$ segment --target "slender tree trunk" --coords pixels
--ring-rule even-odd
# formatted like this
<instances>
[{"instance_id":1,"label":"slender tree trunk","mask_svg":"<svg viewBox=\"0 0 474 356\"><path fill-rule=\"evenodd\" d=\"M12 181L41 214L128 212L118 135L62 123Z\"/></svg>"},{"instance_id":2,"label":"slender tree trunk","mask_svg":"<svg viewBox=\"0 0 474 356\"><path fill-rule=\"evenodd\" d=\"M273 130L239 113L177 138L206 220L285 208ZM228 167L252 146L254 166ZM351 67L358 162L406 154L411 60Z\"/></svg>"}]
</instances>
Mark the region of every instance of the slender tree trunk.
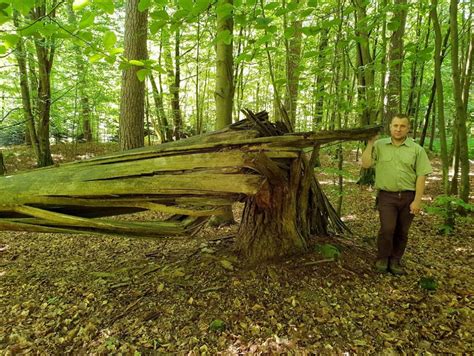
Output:
<instances>
[{"instance_id":1,"label":"slender tree trunk","mask_svg":"<svg viewBox=\"0 0 474 356\"><path fill-rule=\"evenodd\" d=\"M232 114L234 90L233 67L233 54L232 50L233 42L231 37L228 43L226 39L217 42L216 47L216 87L215 91L216 109L216 129L220 129L232 123ZM217 37L223 33L233 34L233 19L232 14L222 15L217 10ZM233 0L219 0L216 7L218 8L227 4L233 5Z\"/></svg>"},{"instance_id":2,"label":"slender tree trunk","mask_svg":"<svg viewBox=\"0 0 474 356\"><path fill-rule=\"evenodd\" d=\"M0 151L0 176L2 176L6 174L7 172L4 162L4 159L2 151Z\"/></svg>"},{"instance_id":3,"label":"slender tree trunk","mask_svg":"<svg viewBox=\"0 0 474 356\"><path fill-rule=\"evenodd\" d=\"M353 0L355 7L355 17L356 21L355 30L356 36L360 36L361 40L357 42L357 46L356 51L357 55L358 77L359 82L358 91L359 102L362 104L363 110L361 117L361 125L369 125L375 123L377 106L376 105L375 97L374 72L373 60L370 51L370 36L366 25L367 21L367 3L361 0Z\"/></svg>"},{"instance_id":4,"label":"slender tree trunk","mask_svg":"<svg viewBox=\"0 0 474 356\"><path fill-rule=\"evenodd\" d=\"M35 45L38 67L38 100L37 104L38 118L38 123L37 132L40 151L39 167L44 167L54 164L51 154L49 137L51 101L51 86L50 79L55 51L55 45L52 39L48 39L40 37L35 40ZM37 20L46 15L46 6L44 3L33 10L33 20ZM54 13L49 15L54 16Z\"/></svg>"},{"instance_id":5,"label":"slender tree trunk","mask_svg":"<svg viewBox=\"0 0 474 356\"><path fill-rule=\"evenodd\" d=\"M181 75L181 71L180 44L180 33L179 29L176 29L175 36L175 63L174 82L171 88L172 97L171 100L171 107L173 115L174 127L174 136L176 140L183 138L183 121L182 114L180 106L180 93Z\"/></svg>"},{"instance_id":6,"label":"slender tree trunk","mask_svg":"<svg viewBox=\"0 0 474 356\"><path fill-rule=\"evenodd\" d=\"M285 102L284 104L289 117L289 119L293 127L295 127L296 119L296 114L300 73L298 67L301 59L302 31L302 21L296 18L292 20L291 27L294 31L293 36L288 40L285 36L286 62L286 83ZM287 29L287 15L285 12L284 19L284 28ZM299 4L299 0L295 1Z\"/></svg>"},{"instance_id":7,"label":"slender tree trunk","mask_svg":"<svg viewBox=\"0 0 474 356\"><path fill-rule=\"evenodd\" d=\"M453 92L456 110L457 132L459 151L459 158L461 170L461 183L460 198L467 203L469 199L470 186L469 177L469 162L468 151L467 128L467 121L464 108L465 106L463 102L463 89L461 83L461 72L462 70L459 61L458 24L457 24L458 4L456 0L450 0L450 18L451 40L451 60L453 80Z\"/></svg>"},{"instance_id":8,"label":"slender tree trunk","mask_svg":"<svg viewBox=\"0 0 474 356\"><path fill-rule=\"evenodd\" d=\"M449 195L449 167L447 147L446 136L446 132L444 112L444 97L441 70L441 45L442 38L440 24L438 18L437 8L438 0L431 0L431 6L430 15L432 18L435 36L435 50L434 54L435 72L435 78L437 98L436 100L438 115L438 129L440 140L441 152L442 168L443 176L442 181L443 191L445 195Z\"/></svg>"},{"instance_id":9,"label":"slender tree trunk","mask_svg":"<svg viewBox=\"0 0 474 356\"><path fill-rule=\"evenodd\" d=\"M402 77L403 55L403 38L405 30L405 25L407 13L407 0L395 0L394 7L395 8L393 17L399 24L398 28L393 31L390 42L389 53L389 68L387 82L386 100L387 104L384 114L383 124L387 132L389 131L389 122L394 115L401 112L402 96Z\"/></svg>"},{"instance_id":10,"label":"slender tree trunk","mask_svg":"<svg viewBox=\"0 0 474 356\"><path fill-rule=\"evenodd\" d=\"M173 133L172 132L171 127L168 122L164 107L163 98L163 93L159 89L156 84L154 76L150 74L149 79L152 89L152 94L155 106L158 127L158 131L162 142L167 142L172 140Z\"/></svg>"},{"instance_id":11,"label":"slender tree trunk","mask_svg":"<svg viewBox=\"0 0 474 356\"><path fill-rule=\"evenodd\" d=\"M36 127L31 103L30 90L28 79L26 60L27 53L25 49L24 43L22 38L19 39L16 45L16 56L18 64L20 81L20 87L22 99L23 112L26 123L27 131L28 135L27 142L31 143L38 166L41 166L41 155L38 137L37 138ZM14 12L13 18L15 27L19 28L18 14L15 10Z\"/></svg>"},{"instance_id":12,"label":"slender tree trunk","mask_svg":"<svg viewBox=\"0 0 474 356\"><path fill-rule=\"evenodd\" d=\"M416 138L418 130L419 124L418 120L420 111L420 104L422 95L421 95L424 79L424 75L425 63L424 61L421 65L418 88L416 91L416 104L414 110L414 118L413 137ZM428 48L431 31L431 17L428 18L427 32L425 38L424 50Z\"/></svg>"},{"instance_id":13,"label":"slender tree trunk","mask_svg":"<svg viewBox=\"0 0 474 356\"><path fill-rule=\"evenodd\" d=\"M427 108L424 119L424 124L421 136L420 137L420 145L424 147L424 142L426 138L428 126L429 126L430 114L433 107L435 96L437 92L436 81L436 76L434 77L431 89L430 97L428 101ZM440 58L440 66L441 66L446 55L448 44L450 30L449 27L443 41L442 50ZM434 23L433 26L434 28Z\"/></svg>"},{"instance_id":14,"label":"slender tree trunk","mask_svg":"<svg viewBox=\"0 0 474 356\"><path fill-rule=\"evenodd\" d=\"M328 46L328 37L329 29L322 29L321 31L319 44L318 48L318 52L317 73L315 80L315 92L316 96L314 99L315 103L314 116L314 121L313 123L315 127L321 127L324 112L325 90L325 83L326 79L324 74L326 69L325 67L326 63L326 57L325 52Z\"/></svg>"},{"instance_id":15,"label":"slender tree trunk","mask_svg":"<svg viewBox=\"0 0 474 356\"><path fill-rule=\"evenodd\" d=\"M136 73L142 68L136 66L130 66L122 71L122 83L120 109L120 145L121 151L144 146L144 116L145 94L145 82L139 80ZM147 34L148 10L141 12L138 9L139 0L128 0L126 4L125 30L124 43L124 55L127 60L142 60L147 59Z\"/></svg>"}]
</instances>

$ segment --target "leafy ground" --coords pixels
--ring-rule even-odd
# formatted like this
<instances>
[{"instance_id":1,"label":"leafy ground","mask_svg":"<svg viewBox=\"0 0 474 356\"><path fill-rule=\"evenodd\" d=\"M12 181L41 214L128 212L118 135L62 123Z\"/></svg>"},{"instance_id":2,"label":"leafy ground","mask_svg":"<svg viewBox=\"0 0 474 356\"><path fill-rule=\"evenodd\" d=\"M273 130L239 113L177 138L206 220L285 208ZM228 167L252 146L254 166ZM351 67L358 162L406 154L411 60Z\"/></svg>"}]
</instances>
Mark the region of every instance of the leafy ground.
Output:
<instances>
[{"instance_id":1,"label":"leafy ground","mask_svg":"<svg viewBox=\"0 0 474 356\"><path fill-rule=\"evenodd\" d=\"M229 354L246 353L311 352L327 354L356 353L440 353L473 354L473 226L467 221L459 221L453 236L437 235L440 217L425 213L415 218L405 260L409 274L401 277L376 274L373 270L375 239L378 224L373 192L358 186L351 179L358 171L353 152L347 151L346 176L343 216L354 233L353 237L313 238L311 252L284 261L254 267L248 266L235 255L232 248L237 226L218 229L206 228L193 238L146 240L119 237L0 232L0 348L5 354L27 353L56 354L67 353L167 353L214 354L218 352ZM57 148L56 159L69 160L103 152L104 148L83 146ZM27 167L29 154L18 149L4 152L10 172ZM427 185L427 207L439 192L439 169ZM334 198L334 175L326 168L319 176L328 194ZM321 254L323 244L335 245L342 254L334 262ZM420 287L420 279L429 277L437 283L437 290L429 291ZM330 168L334 158L325 154L322 165ZM236 217L243 207L235 205Z\"/></svg>"}]
</instances>

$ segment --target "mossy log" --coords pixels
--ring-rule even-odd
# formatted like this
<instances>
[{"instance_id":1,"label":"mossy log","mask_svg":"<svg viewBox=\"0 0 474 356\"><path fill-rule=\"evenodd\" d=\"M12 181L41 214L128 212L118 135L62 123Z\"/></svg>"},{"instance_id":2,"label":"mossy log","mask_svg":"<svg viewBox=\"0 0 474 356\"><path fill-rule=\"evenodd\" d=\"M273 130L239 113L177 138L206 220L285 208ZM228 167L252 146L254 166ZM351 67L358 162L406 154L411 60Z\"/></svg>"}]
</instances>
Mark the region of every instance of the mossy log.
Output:
<instances>
[{"instance_id":1,"label":"mossy log","mask_svg":"<svg viewBox=\"0 0 474 356\"><path fill-rule=\"evenodd\" d=\"M368 139L378 131L378 127L303 133L287 133L283 126L269 123L267 113L254 114L246 110L247 118L218 131L182 140L66 164L56 167L49 167L0 178L0 229L46 232L102 233L141 237L189 236L196 232L210 216L223 213L225 206L238 201L246 203L237 241L237 249L251 261L272 258L305 250L308 236L312 234L328 234L330 230L342 232L346 229L322 191L313 172L315 154L308 160L302 149L336 141ZM143 211L163 212L162 218L151 221L127 221L110 218L115 215L135 213Z\"/></svg>"}]
</instances>

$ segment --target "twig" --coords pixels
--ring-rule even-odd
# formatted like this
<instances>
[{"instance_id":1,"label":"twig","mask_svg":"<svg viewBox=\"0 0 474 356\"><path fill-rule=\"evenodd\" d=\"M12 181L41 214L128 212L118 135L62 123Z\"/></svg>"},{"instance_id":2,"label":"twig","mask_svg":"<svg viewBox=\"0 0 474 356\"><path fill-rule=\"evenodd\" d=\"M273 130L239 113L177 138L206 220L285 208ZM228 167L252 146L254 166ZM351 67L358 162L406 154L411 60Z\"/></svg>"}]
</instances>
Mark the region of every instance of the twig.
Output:
<instances>
[{"instance_id":1,"label":"twig","mask_svg":"<svg viewBox=\"0 0 474 356\"><path fill-rule=\"evenodd\" d=\"M318 264L323 263L330 262L334 262L336 261L332 258L328 258L330 259L326 259L315 261L307 262L301 265L304 266L309 266Z\"/></svg>"}]
</instances>

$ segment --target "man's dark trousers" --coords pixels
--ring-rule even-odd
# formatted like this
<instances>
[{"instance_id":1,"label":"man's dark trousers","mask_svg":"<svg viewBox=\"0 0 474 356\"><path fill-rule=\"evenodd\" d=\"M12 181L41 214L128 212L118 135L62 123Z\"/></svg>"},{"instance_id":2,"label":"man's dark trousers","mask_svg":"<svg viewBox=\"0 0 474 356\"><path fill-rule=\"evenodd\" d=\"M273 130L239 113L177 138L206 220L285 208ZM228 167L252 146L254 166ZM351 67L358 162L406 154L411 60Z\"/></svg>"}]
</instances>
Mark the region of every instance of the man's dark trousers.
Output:
<instances>
[{"instance_id":1,"label":"man's dark trousers","mask_svg":"<svg viewBox=\"0 0 474 356\"><path fill-rule=\"evenodd\" d=\"M400 260L404 253L407 244L409 228L414 217L410 212L410 204L414 201L415 192L411 191L393 192L379 191L377 204L381 226L378 236L378 259L389 259L397 261Z\"/></svg>"}]
</instances>

